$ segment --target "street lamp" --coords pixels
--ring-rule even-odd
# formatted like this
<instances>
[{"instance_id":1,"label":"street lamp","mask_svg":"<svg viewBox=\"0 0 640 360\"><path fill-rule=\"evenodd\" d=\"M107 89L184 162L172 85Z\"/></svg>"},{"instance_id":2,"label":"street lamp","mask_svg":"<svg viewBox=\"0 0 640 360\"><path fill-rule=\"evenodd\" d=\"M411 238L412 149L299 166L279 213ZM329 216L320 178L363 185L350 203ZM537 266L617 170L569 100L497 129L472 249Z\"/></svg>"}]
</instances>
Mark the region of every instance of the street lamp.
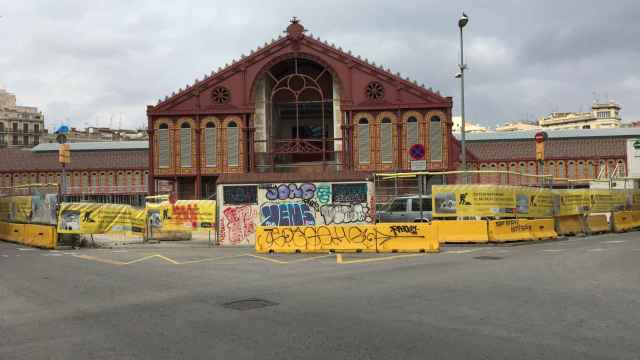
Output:
<instances>
[{"instance_id":1,"label":"street lamp","mask_svg":"<svg viewBox=\"0 0 640 360\"><path fill-rule=\"evenodd\" d=\"M465 171L463 174L464 183L467 183L467 172L466 174L467 166L466 160L465 129L465 108L464 85L464 72L467 67L464 61L463 33L463 29L467 24L469 20L468 16L463 12L462 15L458 21L458 26L460 30L460 56L459 71L455 77L460 79L461 89L461 152L462 170Z\"/></svg>"}]
</instances>

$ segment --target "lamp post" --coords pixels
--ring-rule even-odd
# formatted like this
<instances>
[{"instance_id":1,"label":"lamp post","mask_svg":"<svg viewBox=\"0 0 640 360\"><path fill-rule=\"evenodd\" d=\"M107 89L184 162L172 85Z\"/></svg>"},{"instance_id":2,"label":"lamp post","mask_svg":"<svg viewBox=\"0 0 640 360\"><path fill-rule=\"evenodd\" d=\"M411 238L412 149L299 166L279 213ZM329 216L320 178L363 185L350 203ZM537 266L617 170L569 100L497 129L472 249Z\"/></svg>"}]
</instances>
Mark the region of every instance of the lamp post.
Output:
<instances>
[{"instance_id":1,"label":"lamp post","mask_svg":"<svg viewBox=\"0 0 640 360\"><path fill-rule=\"evenodd\" d=\"M469 20L468 16L463 12L462 15L458 21L458 25L460 32L460 57L459 72L455 77L460 79L461 89L461 157L464 183L467 183L468 181L466 170L467 170L466 156L465 131L465 107L464 84L464 72L466 68L466 64L464 62L463 31L463 29L467 24Z\"/></svg>"}]
</instances>

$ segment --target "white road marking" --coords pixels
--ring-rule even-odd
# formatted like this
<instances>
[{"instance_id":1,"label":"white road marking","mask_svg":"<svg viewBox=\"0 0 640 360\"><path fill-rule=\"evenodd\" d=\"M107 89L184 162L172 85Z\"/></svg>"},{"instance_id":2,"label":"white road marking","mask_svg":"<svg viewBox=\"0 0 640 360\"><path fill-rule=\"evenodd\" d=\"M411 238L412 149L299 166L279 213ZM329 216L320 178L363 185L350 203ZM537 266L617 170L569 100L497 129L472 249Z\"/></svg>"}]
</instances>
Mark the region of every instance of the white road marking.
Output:
<instances>
[{"instance_id":1,"label":"white road marking","mask_svg":"<svg viewBox=\"0 0 640 360\"><path fill-rule=\"evenodd\" d=\"M36 249L30 248L17 248L17 250L24 251L33 251Z\"/></svg>"},{"instance_id":2,"label":"white road marking","mask_svg":"<svg viewBox=\"0 0 640 360\"><path fill-rule=\"evenodd\" d=\"M510 253L510 251L508 250L497 250L494 252L499 253Z\"/></svg>"},{"instance_id":3,"label":"white road marking","mask_svg":"<svg viewBox=\"0 0 640 360\"><path fill-rule=\"evenodd\" d=\"M622 240L613 240L609 241L604 241L601 243L608 244L614 244L623 243L626 241Z\"/></svg>"},{"instance_id":4,"label":"white road marking","mask_svg":"<svg viewBox=\"0 0 640 360\"><path fill-rule=\"evenodd\" d=\"M3 254L2 257L8 258L10 256L8 255Z\"/></svg>"},{"instance_id":5,"label":"white road marking","mask_svg":"<svg viewBox=\"0 0 640 360\"><path fill-rule=\"evenodd\" d=\"M591 249L586 250L592 252L598 252L605 251L608 249L600 248L595 248Z\"/></svg>"},{"instance_id":6,"label":"white road marking","mask_svg":"<svg viewBox=\"0 0 640 360\"><path fill-rule=\"evenodd\" d=\"M125 253L129 251L127 250L114 250L110 252L114 253Z\"/></svg>"},{"instance_id":7,"label":"white road marking","mask_svg":"<svg viewBox=\"0 0 640 360\"><path fill-rule=\"evenodd\" d=\"M542 252L554 253L558 253L564 251L564 249L545 249L547 250L542 250Z\"/></svg>"},{"instance_id":8,"label":"white road marking","mask_svg":"<svg viewBox=\"0 0 640 360\"><path fill-rule=\"evenodd\" d=\"M42 256L63 256L63 254L57 253L52 253L48 254L42 254Z\"/></svg>"},{"instance_id":9,"label":"white road marking","mask_svg":"<svg viewBox=\"0 0 640 360\"><path fill-rule=\"evenodd\" d=\"M478 248L476 249L458 250L454 250L443 252L446 254L462 254L474 252L482 249Z\"/></svg>"}]
</instances>

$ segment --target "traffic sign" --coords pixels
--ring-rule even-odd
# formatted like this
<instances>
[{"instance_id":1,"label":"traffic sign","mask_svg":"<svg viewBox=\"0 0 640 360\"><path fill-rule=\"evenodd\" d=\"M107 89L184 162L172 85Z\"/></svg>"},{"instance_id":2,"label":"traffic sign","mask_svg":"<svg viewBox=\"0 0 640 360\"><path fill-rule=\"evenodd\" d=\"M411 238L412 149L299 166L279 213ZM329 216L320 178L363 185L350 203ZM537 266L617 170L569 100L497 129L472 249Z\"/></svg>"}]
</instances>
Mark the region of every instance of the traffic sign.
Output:
<instances>
[{"instance_id":1,"label":"traffic sign","mask_svg":"<svg viewBox=\"0 0 640 360\"><path fill-rule=\"evenodd\" d=\"M412 160L423 160L425 156L425 148L423 144L413 144L409 149L409 154Z\"/></svg>"}]
</instances>

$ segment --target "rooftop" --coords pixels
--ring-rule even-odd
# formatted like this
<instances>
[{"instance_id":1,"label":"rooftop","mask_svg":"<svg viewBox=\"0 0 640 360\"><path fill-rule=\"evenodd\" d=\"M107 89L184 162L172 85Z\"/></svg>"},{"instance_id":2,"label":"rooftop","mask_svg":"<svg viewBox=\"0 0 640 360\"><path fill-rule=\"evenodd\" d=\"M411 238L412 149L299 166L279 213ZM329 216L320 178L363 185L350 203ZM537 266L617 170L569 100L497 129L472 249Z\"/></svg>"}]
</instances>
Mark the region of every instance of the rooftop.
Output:
<instances>
[{"instance_id":1,"label":"rooftop","mask_svg":"<svg viewBox=\"0 0 640 360\"><path fill-rule=\"evenodd\" d=\"M69 143L71 151L88 151L111 150L148 150L148 141L112 141L110 142L87 142ZM59 144L55 143L42 143L31 149L34 152L47 152L58 151Z\"/></svg>"},{"instance_id":2,"label":"rooftop","mask_svg":"<svg viewBox=\"0 0 640 360\"><path fill-rule=\"evenodd\" d=\"M564 130L551 130L547 131L548 137L550 139L587 138L614 137L640 137L640 128L616 128L606 129L586 129ZM512 132L497 132L475 133L466 133L466 141L479 141L522 140L533 140L537 131L516 131ZM456 138L460 139L460 134L454 134Z\"/></svg>"}]
</instances>

